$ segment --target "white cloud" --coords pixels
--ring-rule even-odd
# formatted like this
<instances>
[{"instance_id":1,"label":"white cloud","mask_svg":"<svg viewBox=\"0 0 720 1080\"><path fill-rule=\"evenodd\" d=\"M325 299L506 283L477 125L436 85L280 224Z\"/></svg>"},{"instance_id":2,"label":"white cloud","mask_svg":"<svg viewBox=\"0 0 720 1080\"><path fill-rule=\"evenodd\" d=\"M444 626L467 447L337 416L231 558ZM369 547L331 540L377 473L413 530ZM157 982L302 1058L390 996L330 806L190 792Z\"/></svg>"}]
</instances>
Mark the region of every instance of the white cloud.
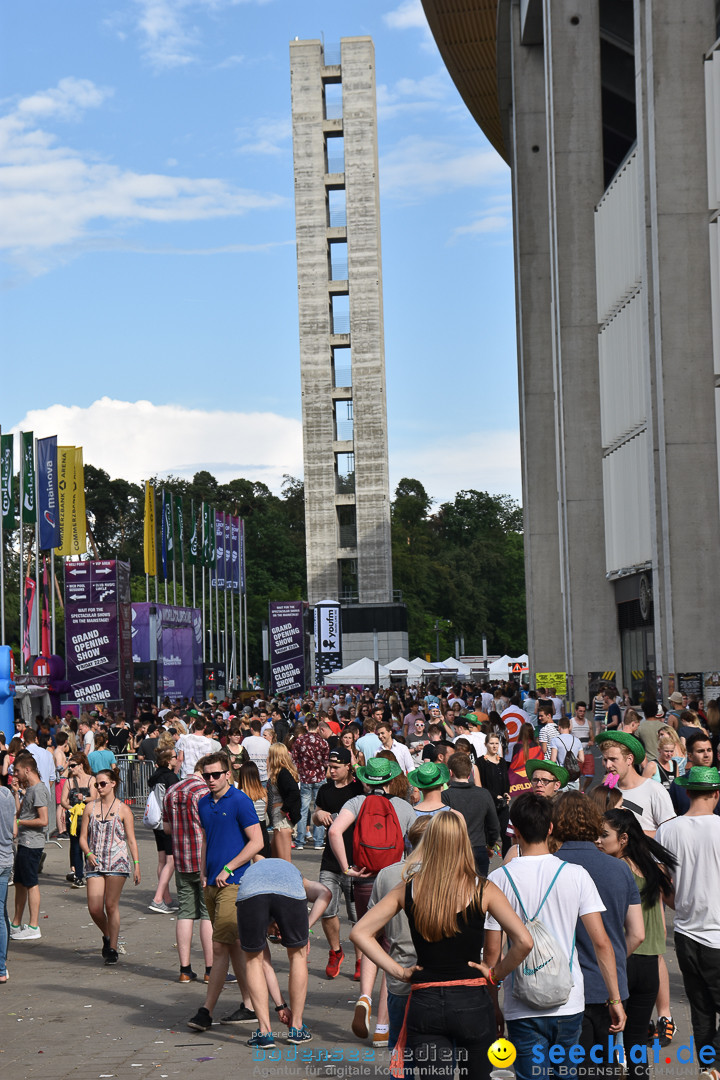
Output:
<instances>
[{"instance_id":1,"label":"white cloud","mask_svg":"<svg viewBox=\"0 0 720 1080\"><path fill-rule=\"evenodd\" d=\"M381 120L391 119L399 115L414 112L434 110L445 106L452 84L447 73L444 69L419 79L404 78L399 80L391 86L379 83L377 90L378 115Z\"/></svg>"},{"instance_id":2,"label":"white cloud","mask_svg":"<svg viewBox=\"0 0 720 1080\"><path fill-rule=\"evenodd\" d=\"M103 397L86 407L57 405L29 412L12 431L32 430L38 438L56 434L60 444L83 445L84 461L108 472L111 476L138 482L153 475L173 475L190 479L199 470L208 469L222 484L239 477L264 483L279 494L284 474L302 477L302 436L300 420L271 413L248 413L192 409L173 404L159 405L144 400L129 402Z\"/></svg>"},{"instance_id":3,"label":"white cloud","mask_svg":"<svg viewBox=\"0 0 720 1080\"><path fill-rule=\"evenodd\" d=\"M468 187L476 188L501 181L507 172L507 167L495 150L488 145L468 149L467 144L436 138L424 138L420 136L407 136L396 143L392 150L383 155L380 162L380 181L383 195L414 201L421 197Z\"/></svg>"},{"instance_id":4,"label":"white cloud","mask_svg":"<svg viewBox=\"0 0 720 1080\"><path fill-rule=\"evenodd\" d=\"M265 3L269 0L134 0L137 15L136 28L141 40L141 50L146 60L157 70L166 70L184 66L196 62L200 36L199 28L189 22L192 16L203 11L207 13L249 2ZM242 56L236 55L229 58L219 66L229 66L242 60Z\"/></svg>"},{"instance_id":5,"label":"white cloud","mask_svg":"<svg viewBox=\"0 0 720 1080\"><path fill-rule=\"evenodd\" d=\"M462 235L478 235L502 232L510 228L511 224L511 218L506 215L487 213L477 219L468 225L458 227L454 230L453 237L456 238Z\"/></svg>"},{"instance_id":6,"label":"white cloud","mask_svg":"<svg viewBox=\"0 0 720 1080\"><path fill-rule=\"evenodd\" d=\"M18 102L14 109L0 119L0 247L37 261L40 273L44 268L36 253L82 240L95 234L142 222L185 222L243 215L249 211L282 205L283 197L240 189L221 179L137 173L102 161L90 153L58 144L56 136L38 125L49 120L78 120L83 109L100 107L111 92L86 80L65 78L54 88L38 92Z\"/></svg>"},{"instance_id":7,"label":"white cloud","mask_svg":"<svg viewBox=\"0 0 720 1080\"><path fill-rule=\"evenodd\" d=\"M292 132L290 118L286 117L277 118L261 117L250 126L241 127L236 130L236 135L239 141L238 152L246 154L277 155L288 152L290 148L287 144Z\"/></svg>"},{"instance_id":8,"label":"white cloud","mask_svg":"<svg viewBox=\"0 0 720 1080\"><path fill-rule=\"evenodd\" d=\"M452 500L458 491L468 489L487 491L492 494L509 494L520 502L522 497L519 430L464 431L459 439L453 436L425 437L421 443L416 442L406 447L398 444L400 438L393 439L390 461L391 497L401 477L408 477L420 480L432 498L440 502Z\"/></svg>"},{"instance_id":9,"label":"white cloud","mask_svg":"<svg viewBox=\"0 0 720 1080\"><path fill-rule=\"evenodd\" d=\"M404 0L397 8L383 16L383 20L389 28L396 29L427 28L427 20L420 0Z\"/></svg>"}]
</instances>

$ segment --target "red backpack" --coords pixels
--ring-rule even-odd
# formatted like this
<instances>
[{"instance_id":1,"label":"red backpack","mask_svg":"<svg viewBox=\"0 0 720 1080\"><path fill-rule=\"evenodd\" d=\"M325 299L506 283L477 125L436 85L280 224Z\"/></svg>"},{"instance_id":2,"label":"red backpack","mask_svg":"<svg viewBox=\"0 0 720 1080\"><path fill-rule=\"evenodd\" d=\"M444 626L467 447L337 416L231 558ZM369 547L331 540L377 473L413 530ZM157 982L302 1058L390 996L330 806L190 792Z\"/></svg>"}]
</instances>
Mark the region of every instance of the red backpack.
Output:
<instances>
[{"instance_id":1,"label":"red backpack","mask_svg":"<svg viewBox=\"0 0 720 1080\"><path fill-rule=\"evenodd\" d=\"M404 853L404 839L398 816L388 796L383 792L371 792L365 799L355 823L353 841L353 862L356 867L365 869L374 875L384 868L402 860Z\"/></svg>"}]
</instances>

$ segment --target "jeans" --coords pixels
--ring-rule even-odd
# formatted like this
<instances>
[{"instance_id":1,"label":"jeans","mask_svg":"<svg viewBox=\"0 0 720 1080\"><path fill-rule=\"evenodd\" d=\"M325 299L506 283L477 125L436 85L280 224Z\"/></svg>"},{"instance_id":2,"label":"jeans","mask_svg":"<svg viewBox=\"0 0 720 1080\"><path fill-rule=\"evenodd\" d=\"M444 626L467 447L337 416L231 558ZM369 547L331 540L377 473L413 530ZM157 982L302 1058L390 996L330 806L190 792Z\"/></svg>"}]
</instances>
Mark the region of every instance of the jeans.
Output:
<instances>
[{"instance_id":1,"label":"jeans","mask_svg":"<svg viewBox=\"0 0 720 1080\"><path fill-rule=\"evenodd\" d=\"M388 1044L390 1052L394 1049L403 1026L406 1008L408 1000L408 995L401 995L395 994L388 990L387 995L387 1002L389 1018L389 1029ZM404 1074L408 1075L408 1070L406 1069Z\"/></svg>"},{"instance_id":2,"label":"jeans","mask_svg":"<svg viewBox=\"0 0 720 1080\"><path fill-rule=\"evenodd\" d=\"M720 1067L720 1033L716 1017L720 1009L720 950L704 945L676 931L674 937L678 963L683 977L684 987L690 1004L692 1025L696 1052L706 1046L714 1047L716 1054L713 1067ZM713 1063L703 1061L703 1068L712 1067Z\"/></svg>"},{"instance_id":3,"label":"jeans","mask_svg":"<svg viewBox=\"0 0 720 1080\"><path fill-rule=\"evenodd\" d=\"M516 1080L541 1080L553 1074L553 1068L548 1059L548 1050L554 1043L567 1049L579 1043L583 1019L583 1012L575 1014L562 1016L545 1016L521 1018L507 1021L508 1037L515 1047L517 1055L514 1065ZM562 1069L563 1080L572 1080L577 1074L577 1066L566 1060L558 1069ZM534 1059L533 1052L534 1048L539 1048L542 1054L543 1064L538 1064Z\"/></svg>"},{"instance_id":4,"label":"jeans","mask_svg":"<svg viewBox=\"0 0 720 1080\"><path fill-rule=\"evenodd\" d=\"M78 835L74 836L70 835L69 851L70 865L74 872L75 876L78 880L84 880L84 859L80 845L79 824L78 825Z\"/></svg>"},{"instance_id":5,"label":"jeans","mask_svg":"<svg viewBox=\"0 0 720 1080\"><path fill-rule=\"evenodd\" d=\"M12 866L8 866L0 869L0 975L7 975L6 963L10 926L7 908L7 900L9 884Z\"/></svg>"},{"instance_id":6,"label":"jeans","mask_svg":"<svg viewBox=\"0 0 720 1080\"><path fill-rule=\"evenodd\" d=\"M324 781L314 783L300 783L301 805L301 815L297 825L297 839L299 845L304 845L307 826L310 813L310 808L315 802L317 794ZM320 845L324 842L325 830L323 826L313 826L313 835L315 846Z\"/></svg>"},{"instance_id":7,"label":"jeans","mask_svg":"<svg viewBox=\"0 0 720 1080\"><path fill-rule=\"evenodd\" d=\"M623 1043L628 1074L634 1080L647 1080L649 1073L649 1065L640 1063L634 1063L630 1057L630 1051L633 1046L645 1047L648 1029L659 987L658 956L631 954L627 959L628 998L625 1006L627 1019L623 1035Z\"/></svg>"},{"instance_id":8,"label":"jeans","mask_svg":"<svg viewBox=\"0 0 720 1080\"><path fill-rule=\"evenodd\" d=\"M407 1036L407 1049L411 1051L414 1074L420 1080L453 1080L457 1063L461 1080L488 1080L492 1067L488 1058L488 1050L496 1035L495 1012L486 987L459 986L430 988L413 992L408 1013Z\"/></svg>"}]
</instances>

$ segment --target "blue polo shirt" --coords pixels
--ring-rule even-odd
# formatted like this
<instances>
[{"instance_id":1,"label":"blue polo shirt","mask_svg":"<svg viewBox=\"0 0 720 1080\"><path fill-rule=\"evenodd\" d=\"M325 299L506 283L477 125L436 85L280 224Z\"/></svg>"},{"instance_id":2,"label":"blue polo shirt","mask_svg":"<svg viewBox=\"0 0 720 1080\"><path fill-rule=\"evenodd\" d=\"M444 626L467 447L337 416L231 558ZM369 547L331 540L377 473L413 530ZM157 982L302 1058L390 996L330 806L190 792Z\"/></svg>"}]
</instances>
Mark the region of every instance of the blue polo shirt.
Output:
<instances>
[{"instance_id":1,"label":"blue polo shirt","mask_svg":"<svg viewBox=\"0 0 720 1080\"><path fill-rule=\"evenodd\" d=\"M215 802L210 792L200 799L198 805L199 817L206 836L206 862L208 883L212 884L228 862L236 857L243 849L248 841L244 829L260 823L252 801L245 793L231 785L225 794ZM233 872L228 878L228 883L235 884L239 883L249 864L244 864Z\"/></svg>"},{"instance_id":2,"label":"blue polo shirt","mask_svg":"<svg viewBox=\"0 0 720 1080\"><path fill-rule=\"evenodd\" d=\"M565 841L556 854L557 858L584 867L590 875L607 910L601 914L603 923L615 953L620 999L625 1000L628 995L626 967L626 947L624 925L628 906L641 904L639 892L631 871L624 862L601 851L591 842ZM576 930L576 946L585 984L585 1000L587 1004L605 1002L608 995L590 938L582 922L578 918Z\"/></svg>"}]
</instances>

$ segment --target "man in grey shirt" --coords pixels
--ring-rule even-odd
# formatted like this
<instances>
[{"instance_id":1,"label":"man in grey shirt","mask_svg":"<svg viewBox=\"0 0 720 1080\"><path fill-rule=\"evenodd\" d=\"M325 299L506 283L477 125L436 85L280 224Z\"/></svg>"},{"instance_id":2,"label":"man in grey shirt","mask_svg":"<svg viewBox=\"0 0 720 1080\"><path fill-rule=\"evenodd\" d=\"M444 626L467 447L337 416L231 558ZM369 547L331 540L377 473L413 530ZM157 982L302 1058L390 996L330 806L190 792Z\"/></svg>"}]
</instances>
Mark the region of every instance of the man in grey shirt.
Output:
<instances>
[{"instance_id":1,"label":"man in grey shirt","mask_svg":"<svg viewBox=\"0 0 720 1080\"><path fill-rule=\"evenodd\" d=\"M9 884L13 863L13 840L17 833L15 800L12 791L6 787L0 787L0 984L7 982L8 976L6 964L8 940L7 921L7 899Z\"/></svg>"},{"instance_id":2,"label":"man in grey shirt","mask_svg":"<svg viewBox=\"0 0 720 1080\"><path fill-rule=\"evenodd\" d=\"M40 895L38 874L49 818L49 806L50 796L47 788L40 778L34 757L26 751L22 751L15 757L12 784L17 817L18 843L14 871L15 901L14 921L10 925L10 937L14 940L33 940L42 937L39 927ZM21 920L27 903L30 922L26 926ZM25 791L21 801L20 794L21 788Z\"/></svg>"}]
</instances>

